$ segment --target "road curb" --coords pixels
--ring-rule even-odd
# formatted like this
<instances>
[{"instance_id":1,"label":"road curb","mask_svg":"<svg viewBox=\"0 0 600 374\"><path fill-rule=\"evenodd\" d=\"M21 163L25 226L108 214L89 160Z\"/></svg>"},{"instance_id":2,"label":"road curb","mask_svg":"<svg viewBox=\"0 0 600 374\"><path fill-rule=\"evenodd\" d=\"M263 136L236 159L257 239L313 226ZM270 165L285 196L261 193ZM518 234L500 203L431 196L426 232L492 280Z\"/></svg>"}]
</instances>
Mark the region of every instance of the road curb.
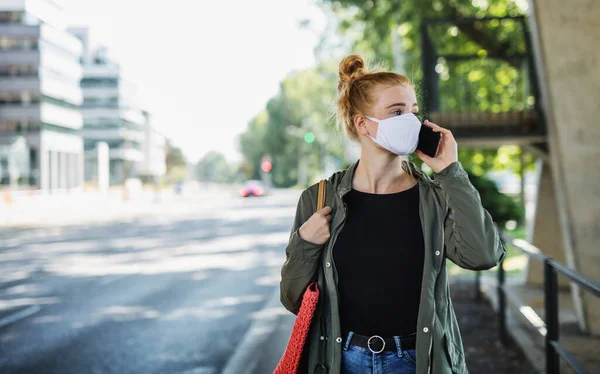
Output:
<instances>
[{"instance_id":1,"label":"road curb","mask_svg":"<svg viewBox=\"0 0 600 374\"><path fill-rule=\"evenodd\" d=\"M262 355L270 353L262 349L266 343L276 331L283 316L289 313L281 306L279 285L274 291L269 300L261 310L255 314L255 319L241 341L235 349L234 353L229 359L225 365L222 374L229 374L252 373L260 362Z\"/></svg>"}]
</instances>

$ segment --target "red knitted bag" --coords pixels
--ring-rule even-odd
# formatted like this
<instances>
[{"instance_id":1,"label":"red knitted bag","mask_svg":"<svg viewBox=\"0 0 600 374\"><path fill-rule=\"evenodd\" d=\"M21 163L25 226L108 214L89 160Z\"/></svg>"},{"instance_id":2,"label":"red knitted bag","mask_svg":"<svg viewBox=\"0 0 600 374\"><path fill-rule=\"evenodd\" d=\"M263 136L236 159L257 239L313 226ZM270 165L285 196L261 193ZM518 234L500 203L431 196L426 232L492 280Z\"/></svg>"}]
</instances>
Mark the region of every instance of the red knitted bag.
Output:
<instances>
[{"instance_id":1,"label":"red knitted bag","mask_svg":"<svg viewBox=\"0 0 600 374\"><path fill-rule=\"evenodd\" d=\"M319 293L317 282L312 282L307 288L304 294L300 310L296 318L288 344L284 353L277 367L273 374L297 374L306 340L318 301Z\"/></svg>"},{"instance_id":2,"label":"red knitted bag","mask_svg":"<svg viewBox=\"0 0 600 374\"><path fill-rule=\"evenodd\" d=\"M300 365L302 354L306 345L306 341L313 317L318 303L319 295L318 282L313 282L307 287L303 296L300 308L295 321L287 347L273 374L299 374L298 372ZM317 211L322 210L325 204L326 186L326 181L322 180L319 184L317 204Z\"/></svg>"}]
</instances>

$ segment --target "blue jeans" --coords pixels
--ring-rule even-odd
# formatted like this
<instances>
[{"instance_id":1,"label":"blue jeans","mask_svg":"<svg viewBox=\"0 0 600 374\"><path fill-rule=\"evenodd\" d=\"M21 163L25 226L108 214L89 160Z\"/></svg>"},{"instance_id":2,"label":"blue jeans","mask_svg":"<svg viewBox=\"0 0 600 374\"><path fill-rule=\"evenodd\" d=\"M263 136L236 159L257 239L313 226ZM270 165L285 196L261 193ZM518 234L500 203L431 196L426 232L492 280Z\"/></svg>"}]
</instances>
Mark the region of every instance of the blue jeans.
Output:
<instances>
[{"instance_id":1,"label":"blue jeans","mask_svg":"<svg viewBox=\"0 0 600 374\"><path fill-rule=\"evenodd\" d=\"M369 349L353 345L351 343L353 332L349 332L344 345L342 355L342 374L414 374L416 370L416 349L403 350L398 336L394 337L398 352L386 351L379 353L372 353Z\"/></svg>"}]
</instances>

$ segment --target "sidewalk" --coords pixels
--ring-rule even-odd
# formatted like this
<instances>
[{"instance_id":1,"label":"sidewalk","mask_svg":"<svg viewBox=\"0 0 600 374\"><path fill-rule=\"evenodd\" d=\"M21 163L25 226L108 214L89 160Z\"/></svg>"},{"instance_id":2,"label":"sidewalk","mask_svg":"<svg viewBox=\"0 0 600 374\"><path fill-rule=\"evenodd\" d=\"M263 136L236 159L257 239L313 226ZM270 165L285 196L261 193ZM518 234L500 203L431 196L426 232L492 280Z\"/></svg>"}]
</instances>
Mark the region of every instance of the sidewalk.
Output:
<instances>
[{"instance_id":1,"label":"sidewalk","mask_svg":"<svg viewBox=\"0 0 600 374\"><path fill-rule=\"evenodd\" d=\"M115 216L125 212L135 210L143 204L147 205L152 202L152 194L145 192L127 200L122 191L111 191L107 193L75 191L76 192L28 196L0 205L0 227L23 227L57 225L62 225L93 220L98 220Z\"/></svg>"},{"instance_id":2,"label":"sidewalk","mask_svg":"<svg viewBox=\"0 0 600 374\"><path fill-rule=\"evenodd\" d=\"M463 278L450 278L451 296L458 320L463 340L467 365L471 373L518 374L536 373L516 344L511 344L506 348L498 341L497 318L495 313L486 300L475 301L474 278L474 273L473 277ZM295 317L280 306L276 306L281 312L278 318L271 319L268 336L260 336L260 346L245 352L248 346L236 348L236 356L242 349L246 357L254 355L259 357L256 362L246 361L248 371L239 371L239 373L248 373L261 374L272 373L285 349ZM273 308L272 304L269 308Z\"/></svg>"},{"instance_id":3,"label":"sidewalk","mask_svg":"<svg viewBox=\"0 0 600 374\"><path fill-rule=\"evenodd\" d=\"M158 192L146 190L133 196L125 196L124 192L115 190L105 194L97 192L77 192L49 195L36 196L15 201L9 204L0 204L0 238L3 232L31 228L54 227L106 222L107 220L120 219L126 219L159 213L173 205L183 201L194 202L206 202L210 204L224 199L231 195L233 190L229 187L216 190L195 191L178 195L171 189L164 189Z\"/></svg>"}]
</instances>

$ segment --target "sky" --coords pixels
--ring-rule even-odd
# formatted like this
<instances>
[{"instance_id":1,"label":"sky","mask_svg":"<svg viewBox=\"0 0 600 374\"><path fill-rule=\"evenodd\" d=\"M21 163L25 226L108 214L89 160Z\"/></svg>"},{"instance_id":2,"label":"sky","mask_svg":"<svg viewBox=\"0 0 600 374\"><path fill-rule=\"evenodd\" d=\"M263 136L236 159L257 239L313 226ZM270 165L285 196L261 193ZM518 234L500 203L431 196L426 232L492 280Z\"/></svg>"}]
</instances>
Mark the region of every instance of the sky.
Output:
<instances>
[{"instance_id":1,"label":"sky","mask_svg":"<svg viewBox=\"0 0 600 374\"><path fill-rule=\"evenodd\" d=\"M245 130L250 119L263 110L269 98L276 94L280 83L290 71L314 66L315 59L313 51L326 24L326 17L313 0L194 0L148 1L144 0L62 0L68 24L72 26L89 25L92 39L109 47L111 55L121 63L125 78L135 83L138 88L137 99L141 106L152 113L155 127L182 149L190 162L197 162L207 151L220 151L231 161L240 161L236 137ZM298 26L303 19L311 19L311 29L303 29Z\"/></svg>"}]
</instances>

